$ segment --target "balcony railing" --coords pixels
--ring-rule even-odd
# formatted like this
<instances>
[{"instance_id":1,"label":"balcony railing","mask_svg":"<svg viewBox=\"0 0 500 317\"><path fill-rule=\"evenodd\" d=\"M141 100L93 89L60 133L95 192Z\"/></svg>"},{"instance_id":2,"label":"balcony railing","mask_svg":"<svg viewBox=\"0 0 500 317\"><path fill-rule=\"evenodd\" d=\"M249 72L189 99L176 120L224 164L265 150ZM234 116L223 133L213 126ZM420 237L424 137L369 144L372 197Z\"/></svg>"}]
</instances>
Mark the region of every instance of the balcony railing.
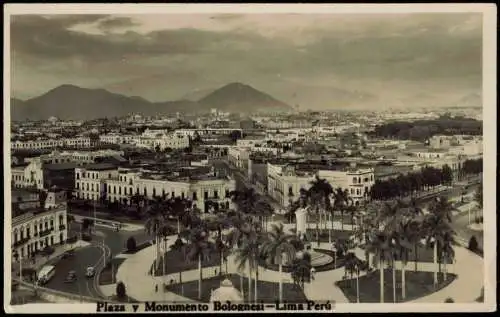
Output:
<instances>
[{"instance_id":1,"label":"balcony railing","mask_svg":"<svg viewBox=\"0 0 500 317\"><path fill-rule=\"evenodd\" d=\"M23 245L29 241L31 237L30 236L26 236L26 237L21 238L23 239L18 240L13 243L13 246L16 247Z\"/></svg>"},{"instance_id":2,"label":"balcony railing","mask_svg":"<svg viewBox=\"0 0 500 317\"><path fill-rule=\"evenodd\" d=\"M42 231L39 232L39 237L43 237L48 235L55 229L53 228L49 228L47 229L46 229Z\"/></svg>"}]
</instances>

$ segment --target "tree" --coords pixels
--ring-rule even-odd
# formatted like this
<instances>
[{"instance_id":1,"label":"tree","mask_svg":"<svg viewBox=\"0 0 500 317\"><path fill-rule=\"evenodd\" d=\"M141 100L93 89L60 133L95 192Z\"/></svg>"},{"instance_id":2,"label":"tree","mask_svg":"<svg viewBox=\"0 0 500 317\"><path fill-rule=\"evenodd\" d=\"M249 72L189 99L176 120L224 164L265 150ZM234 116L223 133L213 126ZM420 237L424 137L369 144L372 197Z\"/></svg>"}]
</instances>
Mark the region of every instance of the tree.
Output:
<instances>
[{"instance_id":1,"label":"tree","mask_svg":"<svg viewBox=\"0 0 500 317\"><path fill-rule=\"evenodd\" d=\"M453 178L453 173L450 167L446 164L442 167L441 171L442 173L442 182L446 184L451 185Z\"/></svg>"},{"instance_id":2,"label":"tree","mask_svg":"<svg viewBox=\"0 0 500 317\"><path fill-rule=\"evenodd\" d=\"M446 197L439 197L433 202L429 208L430 213L426 215L423 225L423 229L426 235L426 240L428 245L434 247L434 264L436 267L434 273L434 285L437 286L438 282L437 275L438 263L437 265L438 257L438 248L443 245L443 241L446 235L453 235L454 233L450 225L452 220L451 215L451 210L453 209Z\"/></svg>"},{"instance_id":3,"label":"tree","mask_svg":"<svg viewBox=\"0 0 500 317\"><path fill-rule=\"evenodd\" d=\"M317 217L316 236L317 241L319 242L319 229L322 222L322 218L325 218L327 212L331 207L330 196L334 192L332 187L325 179L321 179L317 174L315 179L310 182L310 187L308 191L308 203L311 208L315 213Z\"/></svg>"},{"instance_id":4,"label":"tree","mask_svg":"<svg viewBox=\"0 0 500 317\"><path fill-rule=\"evenodd\" d=\"M262 246L261 253L264 257L274 259L274 262L278 262L280 278L279 283L279 301L283 303L283 290L282 271L283 263L286 258L288 266L295 258L296 251L294 247L290 241L296 237L285 233L284 230L283 224L280 223L279 225L273 224L270 233L269 231L267 239Z\"/></svg>"},{"instance_id":5,"label":"tree","mask_svg":"<svg viewBox=\"0 0 500 317\"><path fill-rule=\"evenodd\" d=\"M367 247L369 251L374 254L373 261L375 266L379 266L380 276L380 302L384 304L384 296L385 288L384 275L385 265L392 260L393 251L391 248L390 237L386 233L382 232L373 232L370 237L368 243Z\"/></svg>"},{"instance_id":6,"label":"tree","mask_svg":"<svg viewBox=\"0 0 500 317\"><path fill-rule=\"evenodd\" d=\"M347 190L342 190L339 186L333 194L334 201L333 206L334 210L336 210L340 212L341 220L341 230L343 230L343 219L344 213L349 203L349 199Z\"/></svg>"},{"instance_id":7,"label":"tree","mask_svg":"<svg viewBox=\"0 0 500 317\"><path fill-rule=\"evenodd\" d=\"M186 256L186 245L179 236L178 237L174 243L174 244L170 246L170 249L175 252L176 252L178 256L181 260L185 260ZM181 286L181 295L184 296L184 287L182 281L182 270L180 270L179 273L179 282Z\"/></svg>"},{"instance_id":8,"label":"tree","mask_svg":"<svg viewBox=\"0 0 500 317\"><path fill-rule=\"evenodd\" d=\"M116 296L121 300L125 299L127 295L126 294L126 288L124 283L120 281L120 282L117 283L116 288Z\"/></svg>"},{"instance_id":9,"label":"tree","mask_svg":"<svg viewBox=\"0 0 500 317\"><path fill-rule=\"evenodd\" d=\"M468 245L468 249L473 252L475 252L477 251L479 246L478 243L478 242L475 236L472 236L469 241Z\"/></svg>"},{"instance_id":10,"label":"tree","mask_svg":"<svg viewBox=\"0 0 500 317\"><path fill-rule=\"evenodd\" d=\"M198 226L200 227L194 228L190 231L188 243L186 253L188 259L198 261L199 278L198 283L198 299L201 300L202 298L202 262L209 259L211 250L213 249L208 240L209 235L205 228Z\"/></svg>"},{"instance_id":11,"label":"tree","mask_svg":"<svg viewBox=\"0 0 500 317\"><path fill-rule=\"evenodd\" d=\"M135 251L137 246L136 243L136 241L134 237L129 237L127 240L126 244L127 246L127 250L130 251Z\"/></svg>"},{"instance_id":12,"label":"tree","mask_svg":"<svg viewBox=\"0 0 500 317\"><path fill-rule=\"evenodd\" d=\"M401 295L403 300L406 298L406 287L405 283L406 279L405 269L408 262L409 256L409 252L411 251L414 241L411 239L414 239L414 233L412 225L414 222L411 221L401 222L397 232L396 233L396 244L397 252L396 257L401 261L402 291Z\"/></svg>"},{"instance_id":13,"label":"tree","mask_svg":"<svg viewBox=\"0 0 500 317\"><path fill-rule=\"evenodd\" d=\"M163 220L159 214L151 213L150 212L144 226L146 232L156 244L155 251L154 269L153 271L154 273L158 269L159 261L159 243L158 238L160 229L162 225L162 220Z\"/></svg>"}]
</instances>

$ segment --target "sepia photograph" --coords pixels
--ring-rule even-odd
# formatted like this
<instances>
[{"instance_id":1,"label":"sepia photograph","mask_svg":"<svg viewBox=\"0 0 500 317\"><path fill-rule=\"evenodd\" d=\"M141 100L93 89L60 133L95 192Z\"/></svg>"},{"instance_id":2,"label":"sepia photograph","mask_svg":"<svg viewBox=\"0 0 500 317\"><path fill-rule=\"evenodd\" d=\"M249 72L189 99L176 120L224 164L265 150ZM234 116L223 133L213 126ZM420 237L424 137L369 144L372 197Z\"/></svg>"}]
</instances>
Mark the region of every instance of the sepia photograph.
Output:
<instances>
[{"instance_id":1,"label":"sepia photograph","mask_svg":"<svg viewBox=\"0 0 500 317\"><path fill-rule=\"evenodd\" d=\"M349 312L475 312L495 310L496 296L496 131L496 6L487 4L383 5L119 4L6 4L4 18L4 310L11 313L146 312Z\"/></svg>"}]
</instances>

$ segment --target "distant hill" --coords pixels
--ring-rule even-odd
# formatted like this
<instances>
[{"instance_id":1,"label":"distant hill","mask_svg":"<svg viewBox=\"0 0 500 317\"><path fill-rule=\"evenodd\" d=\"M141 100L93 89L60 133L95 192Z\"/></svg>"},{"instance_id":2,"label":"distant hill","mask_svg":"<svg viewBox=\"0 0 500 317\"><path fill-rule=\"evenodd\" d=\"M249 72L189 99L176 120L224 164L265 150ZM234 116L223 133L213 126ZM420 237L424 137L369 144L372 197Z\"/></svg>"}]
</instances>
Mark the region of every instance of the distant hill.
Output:
<instances>
[{"instance_id":1,"label":"distant hill","mask_svg":"<svg viewBox=\"0 0 500 317\"><path fill-rule=\"evenodd\" d=\"M274 111L289 110L289 106L264 93L244 84L233 83L214 91L207 96L198 101L190 100L182 100L159 102L151 102L139 96L126 96L110 92L103 89L91 89L70 85L61 85L40 96L24 101L15 98L11 99L11 120L45 120L52 116L62 119L69 119L86 120L104 117L124 116L130 113L140 113L146 116L179 112L191 113L196 112L208 112L212 108L217 108L224 111L235 112L245 112L259 110L270 110Z\"/></svg>"},{"instance_id":2,"label":"distant hill","mask_svg":"<svg viewBox=\"0 0 500 317\"><path fill-rule=\"evenodd\" d=\"M198 101L202 105L206 108L216 108L224 111L245 113L257 111L287 111L293 109L290 106L248 85L240 83L232 83L216 90Z\"/></svg>"}]
</instances>

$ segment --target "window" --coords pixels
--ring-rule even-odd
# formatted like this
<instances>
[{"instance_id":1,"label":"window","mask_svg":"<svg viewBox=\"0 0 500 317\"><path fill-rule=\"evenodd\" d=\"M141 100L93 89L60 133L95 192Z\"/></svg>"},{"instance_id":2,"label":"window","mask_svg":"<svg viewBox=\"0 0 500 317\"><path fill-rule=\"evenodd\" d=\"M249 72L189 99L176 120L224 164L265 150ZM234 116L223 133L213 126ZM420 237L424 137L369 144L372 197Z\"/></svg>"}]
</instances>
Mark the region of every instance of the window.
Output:
<instances>
[{"instance_id":1,"label":"window","mask_svg":"<svg viewBox=\"0 0 500 317\"><path fill-rule=\"evenodd\" d=\"M129 195L132 195L133 191L132 187L130 187L129 190Z\"/></svg>"},{"instance_id":2,"label":"window","mask_svg":"<svg viewBox=\"0 0 500 317\"><path fill-rule=\"evenodd\" d=\"M218 191L216 190L214 190L214 198L216 199L220 198L218 196Z\"/></svg>"},{"instance_id":3,"label":"window","mask_svg":"<svg viewBox=\"0 0 500 317\"><path fill-rule=\"evenodd\" d=\"M113 186L113 194L116 194L116 186Z\"/></svg>"},{"instance_id":4,"label":"window","mask_svg":"<svg viewBox=\"0 0 500 317\"><path fill-rule=\"evenodd\" d=\"M197 192L193 192L192 198L193 196L193 201L197 201Z\"/></svg>"},{"instance_id":5,"label":"window","mask_svg":"<svg viewBox=\"0 0 500 317\"><path fill-rule=\"evenodd\" d=\"M204 191L204 199L207 200L208 199L208 195L209 195L208 191Z\"/></svg>"},{"instance_id":6,"label":"window","mask_svg":"<svg viewBox=\"0 0 500 317\"><path fill-rule=\"evenodd\" d=\"M354 189L351 188L350 190L351 194L354 194Z\"/></svg>"},{"instance_id":7,"label":"window","mask_svg":"<svg viewBox=\"0 0 500 317\"><path fill-rule=\"evenodd\" d=\"M230 193L229 189L226 189L225 192L225 197L228 198L230 197Z\"/></svg>"},{"instance_id":8,"label":"window","mask_svg":"<svg viewBox=\"0 0 500 317\"><path fill-rule=\"evenodd\" d=\"M26 230L27 234L28 239L30 236L30 229L28 226Z\"/></svg>"},{"instance_id":9,"label":"window","mask_svg":"<svg viewBox=\"0 0 500 317\"><path fill-rule=\"evenodd\" d=\"M53 229L54 229L54 221L52 218L50 221L50 228Z\"/></svg>"},{"instance_id":10,"label":"window","mask_svg":"<svg viewBox=\"0 0 500 317\"><path fill-rule=\"evenodd\" d=\"M86 187L87 192L89 189L89 184L87 182Z\"/></svg>"},{"instance_id":11,"label":"window","mask_svg":"<svg viewBox=\"0 0 500 317\"><path fill-rule=\"evenodd\" d=\"M91 190L94 191L94 184L91 184Z\"/></svg>"},{"instance_id":12,"label":"window","mask_svg":"<svg viewBox=\"0 0 500 317\"><path fill-rule=\"evenodd\" d=\"M144 191L142 192L144 192L144 196L147 196L147 189L148 188L144 187Z\"/></svg>"},{"instance_id":13,"label":"window","mask_svg":"<svg viewBox=\"0 0 500 317\"><path fill-rule=\"evenodd\" d=\"M76 189L79 189L79 183L77 181L76 185Z\"/></svg>"},{"instance_id":14,"label":"window","mask_svg":"<svg viewBox=\"0 0 500 317\"><path fill-rule=\"evenodd\" d=\"M80 179L80 174L78 172L76 175L77 180L78 179Z\"/></svg>"},{"instance_id":15,"label":"window","mask_svg":"<svg viewBox=\"0 0 500 317\"><path fill-rule=\"evenodd\" d=\"M181 199L184 199L185 198L185 194L183 191L181 194Z\"/></svg>"},{"instance_id":16,"label":"window","mask_svg":"<svg viewBox=\"0 0 500 317\"><path fill-rule=\"evenodd\" d=\"M353 183L356 184L357 183L357 179L355 176L353 179Z\"/></svg>"},{"instance_id":17,"label":"window","mask_svg":"<svg viewBox=\"0 0 500 317\"><path fill-rule=\"evenodd\" d=\"M154 187L152 191L152 196L155 197L156 197L156 190Z\"/></svg>"}]
</instances>

